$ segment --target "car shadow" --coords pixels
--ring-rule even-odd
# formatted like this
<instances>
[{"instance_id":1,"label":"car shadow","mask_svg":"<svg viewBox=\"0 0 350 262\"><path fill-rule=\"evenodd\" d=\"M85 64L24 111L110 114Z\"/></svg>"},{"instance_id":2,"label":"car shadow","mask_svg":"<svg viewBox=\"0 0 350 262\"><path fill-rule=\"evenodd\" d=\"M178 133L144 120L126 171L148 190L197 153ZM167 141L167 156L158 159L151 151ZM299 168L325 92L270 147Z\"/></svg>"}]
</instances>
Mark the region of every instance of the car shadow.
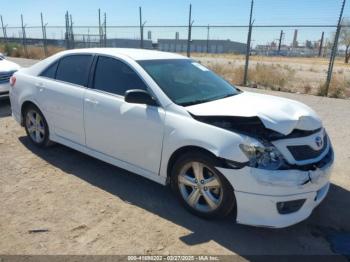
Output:
<instances>
[{"instance_id":1,"label":"car shadow","mask_svg":"<svg viewBox=\"0 0 350 262\"><path fill-rule=\"evenodd\" d=\"M11 109L10 100L7 98L0 98L0 118L10 116L11 114Z\"/></svg>"},{"instance_id":2,"label":"car shadow","mask_svg":"<svg viewBox=\"0 0 350 262\"><path fill-rule=\"evenodd\" d=\"M311 217L305 221L291 227L283 229L275 229L259 228L235 224L232 217L220 220L207 220L196 217L189 213L180 205L170 189L117 167L105 163L62 145L56 145L47 149L41 149L32 145L27 137L20 137L19 141L31 151L52 165L93 185L145 210L187 229L193 233L180 237L181 241L191 246L206 242L213 241L231 251L252 260L260 260L253 255L270 254L278 255L293 254L315 254L350 253L350 245L344 249L336 249L341 243L336 239L339 234L345 234L350 239L348 232L350 232L350 214L349 210L350 202L350 192L332 183L329 194L321 206L315 209ZM331 239L335 235L335 242Z\"/></svg>"}]
</instances>

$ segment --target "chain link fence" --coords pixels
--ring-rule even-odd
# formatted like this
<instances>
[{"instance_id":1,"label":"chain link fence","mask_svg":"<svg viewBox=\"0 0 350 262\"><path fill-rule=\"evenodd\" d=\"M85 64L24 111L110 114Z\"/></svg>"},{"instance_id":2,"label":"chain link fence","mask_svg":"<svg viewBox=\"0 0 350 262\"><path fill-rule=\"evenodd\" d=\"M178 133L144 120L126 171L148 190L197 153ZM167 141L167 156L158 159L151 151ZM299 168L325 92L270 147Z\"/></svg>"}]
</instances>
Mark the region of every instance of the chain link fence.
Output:
<instances>
[{"instance_id":1,"label":"chain link fence","mask_svg":"<svg viewBox=\"0 0 350 262\"><path fill-rule=\"evenodd\" d=\"M337 31L350 30L349 24L341 23L341 14L338 25L263 25L255 24L253 13L249 25L229 25L225 26L211 25L198 25L194 23L190 11L188 24L171 26L155 25L148 25L142 19L141 7L139 25L127 26L117 26L107 25L106 16L99 16L99 24L95 26L75 26L71 15L67 12L65 18L66 26L51 26L44 23L43 18L40 26L29 26L24 23L20 26L13 27L5 26L1 16L2 28L2 35L0 39L2 46L2 51L10 55L41 59L62 50L74 48L109 47L117 47L140 48L180 53L194 58L218 73L234 84L266 88L291 92L296 92L350 98L350 67L344 62L345 50L343 45L338 45Z\"/></svg>"}]
</instances>

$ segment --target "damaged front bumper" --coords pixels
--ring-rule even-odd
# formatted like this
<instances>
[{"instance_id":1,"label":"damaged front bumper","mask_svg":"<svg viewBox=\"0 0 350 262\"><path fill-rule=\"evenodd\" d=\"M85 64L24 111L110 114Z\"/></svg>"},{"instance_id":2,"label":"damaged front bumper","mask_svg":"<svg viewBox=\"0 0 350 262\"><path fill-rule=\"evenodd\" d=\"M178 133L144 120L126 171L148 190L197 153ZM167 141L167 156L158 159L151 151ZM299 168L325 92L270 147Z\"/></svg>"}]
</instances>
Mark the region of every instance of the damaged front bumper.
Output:
<instances>
[{"instance_id":1,"label":"damaged front bumper","mask_svg":"<svg viewBox=\"0 0 350 262\"><path fill-rule=\"evenodd\" d=\"M327 162L308 170L293 169L291 170L268 170L258 169L246 166L240 169L217 168L227 179L234 188L237 205L237 215L236 219L238 223L257 226L280 228L286 227L297 223L309 217L313 210L326 196L329 188L329 181L334 159L334 155L331 148L328 155ZM296 202L300 205L288 212L283 212L279 209L282 205Z\"/></svg>"}]
</instances>

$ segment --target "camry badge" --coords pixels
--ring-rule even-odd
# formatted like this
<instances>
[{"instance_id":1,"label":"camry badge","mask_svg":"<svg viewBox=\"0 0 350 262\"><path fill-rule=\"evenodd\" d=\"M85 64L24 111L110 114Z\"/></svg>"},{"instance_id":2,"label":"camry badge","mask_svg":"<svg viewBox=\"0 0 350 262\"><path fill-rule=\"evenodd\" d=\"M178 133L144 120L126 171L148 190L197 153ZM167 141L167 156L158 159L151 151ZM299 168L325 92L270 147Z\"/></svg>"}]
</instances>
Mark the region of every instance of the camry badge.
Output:
<instances>
[{"instance_id":1,"label":"camry badge","mask_svg":"<svg viewBox=\"0 0 350 262\"><path fill-rule=\"evenodd\" d=\"M318 136L315 138L315 143L318 148L322 148L323 146L323 141L322 137Z\"/></svg>"}]
</instances>

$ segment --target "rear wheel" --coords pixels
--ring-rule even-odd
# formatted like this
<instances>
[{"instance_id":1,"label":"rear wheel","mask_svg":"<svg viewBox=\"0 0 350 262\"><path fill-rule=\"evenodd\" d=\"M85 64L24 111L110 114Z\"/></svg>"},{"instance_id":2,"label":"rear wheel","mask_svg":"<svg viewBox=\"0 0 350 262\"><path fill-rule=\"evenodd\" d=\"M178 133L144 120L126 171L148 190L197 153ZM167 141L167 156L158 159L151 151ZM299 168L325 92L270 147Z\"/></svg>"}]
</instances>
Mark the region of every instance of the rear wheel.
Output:
<instances>
[{"instance_id":1,"label":"rear wheel","mask_svg":"<svg viewBox=\"0 0 350 262\"><path fill-rule=\"evenodd\" d=\"M193 153L187 153L178 159L175 164L172 171L172 187L180 200L188 210L197 215L203 217L208 218L223 217L229 214L233 209L235 205L235 200L233 188L226 179L215 167L217 163L215 159L205 154Z\"/></svg>"},{"instance_id":2,"label":"rear wheel","mask_svg":"<svg viewBox=\"0 0 350 262\"><path fill-rule=\"evenodd\" d=\"M49 131L47 123L43 115L39 109L35 106L34 105L30 105L25 109L24 116L24 124L26 132L31 141L36 145L40 147L44 147L49 145L52 143L49 139Z\"/></svg>"}]
</instances>

